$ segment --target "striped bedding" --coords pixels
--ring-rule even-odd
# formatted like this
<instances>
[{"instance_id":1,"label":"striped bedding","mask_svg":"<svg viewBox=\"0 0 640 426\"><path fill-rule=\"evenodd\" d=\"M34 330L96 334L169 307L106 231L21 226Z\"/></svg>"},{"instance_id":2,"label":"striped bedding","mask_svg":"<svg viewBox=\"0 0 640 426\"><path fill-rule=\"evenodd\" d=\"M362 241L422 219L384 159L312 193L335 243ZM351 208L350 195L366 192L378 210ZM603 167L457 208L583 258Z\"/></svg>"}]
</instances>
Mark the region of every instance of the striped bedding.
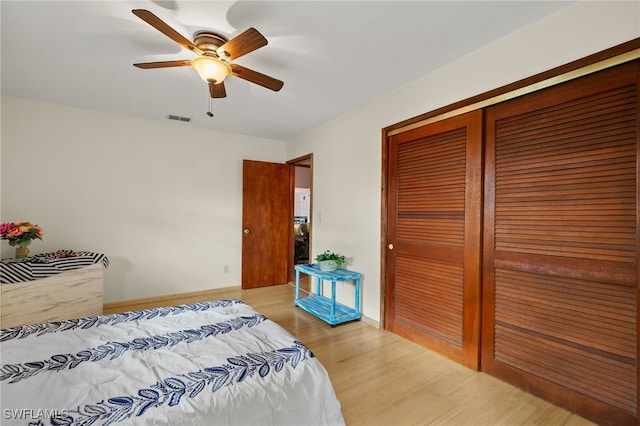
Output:
<instances>
[{"instance_id":1,"label":"striped bedding","mask_svg":"<svg viewBox=\"0 0 640 426\"><path fill-rule=\"evenodd\" d=\"M1 369L0 378L2 425L108 425L112 424L161 425L344 425L340 406L326 371L320 362L302 343L282 328L239 300L219 300L214 301L32 325L0 330Z\"/></svg>"}]
</instances>

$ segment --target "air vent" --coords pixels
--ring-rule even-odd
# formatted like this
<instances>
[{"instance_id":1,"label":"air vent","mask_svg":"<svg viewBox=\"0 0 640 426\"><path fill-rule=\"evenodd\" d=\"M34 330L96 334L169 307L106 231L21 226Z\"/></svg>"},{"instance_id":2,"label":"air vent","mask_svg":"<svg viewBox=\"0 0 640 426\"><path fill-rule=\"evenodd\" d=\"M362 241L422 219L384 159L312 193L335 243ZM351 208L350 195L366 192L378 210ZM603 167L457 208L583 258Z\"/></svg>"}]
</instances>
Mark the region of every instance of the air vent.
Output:
<instances>
[{"instance_id":1,"label":"air vent","mask_svg":"<svg viewBox=\"0 0 640 426\"><path fill-rule=\"evenodd\" d=\"M176 115L171 114L167 114L167 116L166 117L171 120L173 120L185 122L190 122L192 118L188 117L184 117Z\"/></svg>"}]
</instances>

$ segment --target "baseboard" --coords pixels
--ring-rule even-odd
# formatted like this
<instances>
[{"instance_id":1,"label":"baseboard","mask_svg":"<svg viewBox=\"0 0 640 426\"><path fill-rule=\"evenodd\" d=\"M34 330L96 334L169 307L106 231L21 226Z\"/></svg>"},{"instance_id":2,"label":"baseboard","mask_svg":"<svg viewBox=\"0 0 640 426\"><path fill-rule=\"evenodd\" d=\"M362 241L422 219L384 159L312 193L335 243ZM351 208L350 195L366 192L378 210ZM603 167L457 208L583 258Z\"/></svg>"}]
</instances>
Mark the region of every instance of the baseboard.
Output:
<instances>
[{"instance_id":1,"label":"baseboard","mask_svg":"<svg viewBox=\"0 0 640 426\"><path fill-rule=\"evenodd\" d=\"M237 291L241 290L240 286L230 287L208 290L181 293L177 293L166 295L153 297L134 299L124 301L105 303L103 309L104 314L131 311L157 306L165 306L176 305L190 302L183 302L183 300L214 300L218 298L216 295L222 292Z\"/></svg>"},{"instance_id":2,"label":"baseboard","mask_svg":"<svg viewBox=\"0 0 640 426\"><path fill-rule=\"evenodd\" d=\"M377 328L380 328L380 324L379 321L374 320L371 318L367 317L363 315L361 320L364 322Z\"/></svg>"}]
</instances>

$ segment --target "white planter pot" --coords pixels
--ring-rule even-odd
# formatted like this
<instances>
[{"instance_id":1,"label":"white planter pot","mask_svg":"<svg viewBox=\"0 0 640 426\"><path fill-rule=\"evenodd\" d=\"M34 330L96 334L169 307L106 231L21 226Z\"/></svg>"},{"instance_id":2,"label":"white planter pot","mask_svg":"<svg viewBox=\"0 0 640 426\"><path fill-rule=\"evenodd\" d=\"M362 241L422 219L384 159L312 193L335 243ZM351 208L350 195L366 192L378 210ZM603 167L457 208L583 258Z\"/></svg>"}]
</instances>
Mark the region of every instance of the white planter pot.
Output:
<instances>
[{"instance_id":1,"label":"white planter pot","mask_svg":"<svg viewBox=\"0 0 640 426\"><path fill-rule=\"evenodd\" d=\"M318 264L321 271L329 272L338 269L338 265L335 261L331 260L326 260L324 261L318 261Z\"/></svg>"}]
</instances>

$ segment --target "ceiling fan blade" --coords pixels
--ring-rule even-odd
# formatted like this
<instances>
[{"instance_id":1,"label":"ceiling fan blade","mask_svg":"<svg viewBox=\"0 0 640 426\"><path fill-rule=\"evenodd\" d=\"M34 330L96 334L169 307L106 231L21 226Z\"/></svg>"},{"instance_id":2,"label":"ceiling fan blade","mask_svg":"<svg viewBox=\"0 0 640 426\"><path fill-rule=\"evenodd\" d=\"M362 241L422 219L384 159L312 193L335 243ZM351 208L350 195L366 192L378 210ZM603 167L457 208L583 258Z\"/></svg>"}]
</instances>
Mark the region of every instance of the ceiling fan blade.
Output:
<instances>
[{"instance_id":1,"label":"ceiling fan blade","mask_svg":"<svg viewBox=\"0 0 640 426\"><path fill-rule=\"evenodd\" d=\"M249 29L225 43L217 49L219 56L224 57L222 52L226 52L228 58L233 60L262 47L268 44L267 39L259 32L254 28L249 28Z\"/></svg>"},{"instance_id":2,"label":"ceiling fan blade","mask_svg":"<svg viewBox=\"0 0 640 426\"><path fill-rule=\"evenodd\" d=\"M151 12L144 9L135 9L131 12L176 42L183 47L200 55L204 53L200 49L187 39Z\"/></svg>"},{"instance_id":3,"label":"ceiling fan blade","mask_svg":"<svg viewBox=\"0 0 640 426\"><path fill-rule=\"evenodd\" d=\"M137 63L132 65L142 69L148 69L163 68L172 67L191 66L191 60L176 60L174 61L151 62L147 63Z\"/></svg>"},{"instance_id":4,"label":"ceiling fan blade","mask_svg":"<svg viewBox=\"0 0 640 426\"><path fill-rule=\"evenodd\" d=\"M277 92L282 88L284 83L282 81L242 66L236 64L232 64L231 66L232 72L231 74L235 76Z\"/></svg>"},{"instance_id":5,"label":"ceiling fan blade","mask_svg":"<svg viewBox=\"0 0 640 426\"><path fill-rule=\"evenodd\" d=\"M212 81L209 81L208 84L211 98L222 98L226 97L226 92L224 84L224 82L217 83L217 84Z\"/></svg>"}]
</instances>

